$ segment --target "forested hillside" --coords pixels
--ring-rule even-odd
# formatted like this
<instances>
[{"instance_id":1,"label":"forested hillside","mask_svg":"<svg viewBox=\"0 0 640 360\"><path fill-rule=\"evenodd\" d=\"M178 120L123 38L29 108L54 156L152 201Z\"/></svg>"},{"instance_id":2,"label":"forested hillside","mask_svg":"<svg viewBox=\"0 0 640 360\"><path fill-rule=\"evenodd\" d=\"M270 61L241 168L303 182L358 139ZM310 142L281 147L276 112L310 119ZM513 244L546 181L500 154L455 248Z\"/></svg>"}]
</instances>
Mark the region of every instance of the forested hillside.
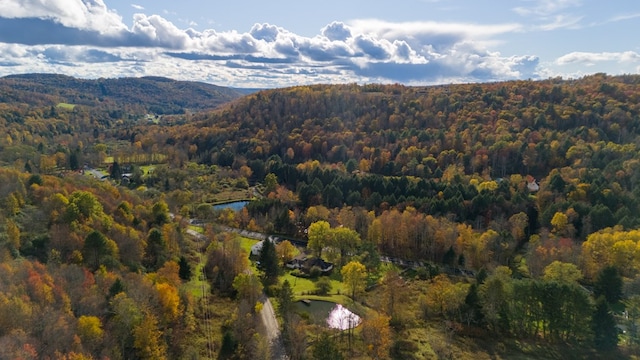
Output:
<instances>
[{"instance_id":1,"label":"forested hillside","mask_svg":"<svg viewBox=\"0 0 640 360\"><path fill-rule=\"evenodd\" d=\"M131 108L148 113L163 114L182 114L186 111L199 111L205 109L212 109L221 104L237 98L245 94L237 90L199 82L176 81L171 79L159 77L84 80L62 75L50 74L25 74L8 76L0 78L0 102L13 103L24 103L32 105L53 106L62 103L90 106L102 106L107 109L112 108L124 109Z\"/></svg>"},{"instance_id":2,"label":"forested hillside","mask_svg":"<svg viewBox=\"0 0 640 360\"><path fill-rule=\"evenodd\" d=\"M203 116L201 122L181 127L178 133L146 133L160 143L175 144L188 151L189 160L239 169L246 165L253 171L250 180L261 181L266 173L274 172L282 183L299 195L301 206L322 205L332 208L345 204L379 211L391 207L414 207L418 212L433 215L452 215L456 221L484 229L492 222L524 211L529 217L528 235L543 228L552 229L551 221L557 211L569 217L565 236L580 240L602 228L617 225L630 229L637 225L638 200L635 191L639 175L637 142L640 131L637 76L613 77L599 75L573 81L514 82L479 85L456 85L428 88L368 85L312 86L262 92L246 97L219 111ZM541 188L532 192L526 186L535 179Z\"/></svg>"},{"instance_id":3,"label":"forested hillside","mask_svg":"<svg viewBox=\"0 0 640 360\"><path fill-rule=\"evenodd\" d=\"M259 335L257 300L262 289L275 299L285 345L292 359L317 358L323 353L350 358L631 358L640 351L640 186L640 76L595 75L577 79L413 87L398 85L317 85L258 91L204 112L186 109L208 109L209 95L196 96L200 87L157 78L84 81L37 75L0 79L0 174L1 230L0 303L0 314L0 340L10 357L39 357L180 358L184 357L253 358L264 351L264 337ZM229 227L280 235L308 245L308 257L323 258L337 265L328 282L283 268L294 251L277 246L276 270L252 265L262 282L248 274L247 245L228 232ZM358 309L366 319L356 335L317 338L318 330L306 316L294 315L287 303L327 288L331 299ZM211 204L239 199L252 201L239 212L214 210ZM197 291L203 283L186 275L192 268L207 277L210 298ZM52 329L67 326L54 343L47 340ZM160 119L143 117L147 112L175 114ZM352 274L363 276L357 287ZM35 321L45 313L47 323ZM209 225L195 229L190 223Z\"/></svg>"}]
</instances>

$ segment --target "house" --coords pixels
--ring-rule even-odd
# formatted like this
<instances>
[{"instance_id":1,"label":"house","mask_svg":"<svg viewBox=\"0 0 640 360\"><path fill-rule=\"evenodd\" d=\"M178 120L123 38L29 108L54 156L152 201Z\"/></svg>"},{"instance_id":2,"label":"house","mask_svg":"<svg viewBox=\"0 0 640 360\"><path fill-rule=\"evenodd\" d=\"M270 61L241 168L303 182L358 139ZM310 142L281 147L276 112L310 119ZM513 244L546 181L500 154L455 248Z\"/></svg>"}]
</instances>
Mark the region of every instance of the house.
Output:
<instances>
[{"instance_id":1,"label":"house","mask_svg":"<svg viewBox=\"0 0 640 360\"><path fill-rule=\"evenodd\" d=\"M534 178L530 178L532 179L527 182L527 187L530 192L535 192L539 191L539 186Z\"/></svg>"},{"instance_id":2,"label":"house","mask_svg":"<svg viewBox=\"0 0 640 360\"><path fill-rule=\"evenodd\" d=\"M290 261L285 264L286 267L290 269L297 269L302 271L306 273L310 272L311 268L316 267L320 269L321 273L325 274L331 272L334 266L333 264L325 261L319 258L309 258L305 257L303 258L297 258Z\"/></svg>"}]
</instances>

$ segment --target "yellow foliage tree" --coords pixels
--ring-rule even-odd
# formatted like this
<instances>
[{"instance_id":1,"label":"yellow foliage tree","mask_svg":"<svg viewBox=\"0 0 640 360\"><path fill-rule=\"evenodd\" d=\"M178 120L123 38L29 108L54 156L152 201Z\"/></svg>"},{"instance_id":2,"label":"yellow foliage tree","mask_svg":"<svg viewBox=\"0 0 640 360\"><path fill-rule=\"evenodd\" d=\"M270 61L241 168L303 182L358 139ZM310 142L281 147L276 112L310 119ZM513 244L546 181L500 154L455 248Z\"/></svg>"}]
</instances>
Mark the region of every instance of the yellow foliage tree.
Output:
<instances>
[{"instance_id":1,"label":"yellow foliage tree","mask_svg":"<svg viewBox=\"0 0 640 360\"><path fill-rule=\"evenodd\" d=\"M6 228L6 232L9 242L10 245L15 249L19 249L20 247L20 240L21 232L19 228L16 223L12 220L7 218L5 228Z\"/></svg>"},{"instance_id":2,"label":"yellow foliage tree","mask_svg":"<svg viewBox=\"0 0 640 360\"><path fill-rule=\"evenodd\" d=\"M554 228L555 232L559 233L564 232L568 224L568 218L564 213L560 212L556 212L553 217L551 221L551 224Z\"/></svg>"},{"instance_id":3,"label":"yellow foliage tree","mask_svg":"<svg viewBox=\"0 0 640 360\"><path fill-rule=\"evenodd\" d=\"M361 335L366 347L366 351L371 358L376 359L385 359L389 358L389 352L391 344L391 330L389 324L390 318L385 315L375 315L363 321L361 329Z\"/></svg>"},{"instance_id":4,"label":"yellow foliage tree","mask_svg":"<svg viewBox=\"0 0 640 360\"><path fill-rule=\"evenodd\" d=\"M429 311L433 313L437 313L441 316L445 317L452 312L456 310L463 304L470 285L462 283L452 283L446 274L440 274L431 281L425 295L426 305Z\"/></svg>"},{"instance_id":5,"label":"yellow foliage tree","mask_svg":"<svg viewBox=\"0 0 640 360\"><path fill-rule=\"evenodd\" d=\"M353 300L358 296L365 290L367 273L364 265L357 261L351 261L344 266L341 271L344 283L349 291Z\"/></svg>"},{"instance_id":6,"label":"yellow foliage tree","mask_svg":"<svg viewBox=\"0 0 640 360\"><path fill-rule=\"evenodd\" d=\"M159 300L162 310L163 315L166 322L170 322L177 318L179 311L180 300L178 292L176 288L171 285L167 283L160 283L156 285L156 289L158 292Z\"/></svg>"},{"instance_id":7,"label":"yellow foliage tree","mask_svg":"<svg viewBox=\"0 0 640 360\"><path fill-rule=\"evenodd\" d=\"M147 360L162 360L166 359L166 346L162 339L162 333L158 328L157 319L151 314L146 314L140 324L136 326L133 331L134 345L137 354L140 359Z\"/></svg>"},{"instance_id":8,"label":"yellow foliage tree","mask_svg":"<svg viewBox=\"0 0 640 360\"><path fill-rule=\"evenodd\" d=\"M293 258L296 250L294 246L288 240L284 240L276 245L276 251L278 259L281 264L285 264Z\"/></svg>"},{"instance_id":9,"label":"yellow foliage tree","mask_svg":"<svg viewBox=\"0 0 640 360\"><path fill-rule=\"evenodd\" d=\"M174 287L178 287L181 283L179 275L179 265L174 261L167 261L157 272L157 276L156 281L160 283L167 283Z\"/></svg>"},{"instance_id":10,"label":"yellow foliage tree","mask_svg":"<svg viewBox=\"0 0 640 360\"><path fill-rule=\"evenodd\" d=\"M94 316L81 316L78 320L78 333L83 343L93 346L101 342L104 332L101 321L98 317Z\"/></svg>"},{"instance_id":11,"label":"yellow foliage tree","mask_svg":"<svg viewBox=\"0 0 640 360\"><path fill-rule=\"evenodd\" d=\"M558 260L554 261L546 267L545 266L543 279L547 281L554 281L560 283L566 283L568 284L575 283L581 279L582 279L582 274L579 268L575 264L562 262Z\"/></svg>"},{"instance_id":12,"label":"yellow foliage tree","mask_svg":"<svg viewBox=\"0 0 640 360\"><path fill-rule=\"evenodd\" d=\"M624 276L632 277L638 273L640 269L640 230L622 231L621 228L615 227L601 230L588 236L586 240L582 245L582 261L583 271L586 277L592 279L605 267L610 266L614 266L619 269Z\"/></svg>"}]
</instances>

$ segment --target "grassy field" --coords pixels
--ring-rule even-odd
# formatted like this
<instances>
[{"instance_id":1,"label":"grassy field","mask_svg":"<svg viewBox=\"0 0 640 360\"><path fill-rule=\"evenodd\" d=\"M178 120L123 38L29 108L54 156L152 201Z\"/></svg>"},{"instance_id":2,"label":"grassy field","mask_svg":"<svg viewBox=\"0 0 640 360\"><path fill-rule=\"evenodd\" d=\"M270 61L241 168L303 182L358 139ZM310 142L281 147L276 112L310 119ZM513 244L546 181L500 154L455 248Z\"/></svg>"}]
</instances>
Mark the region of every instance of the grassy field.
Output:
<instances>
[{"instance_id":1,"label":"grassy field","mask_svg":"<svg viewBox=\"0 0 640 360\"><path fill-rule=\"evenodd\" d=\"M144 166L140 166L141 171L142 169L143 177L148 175L149 173L155 169L156 165L142 165Z\"/></svg>"},{"instance_id":2,"label":"grassy field","mask_svg":"<svg viewBox=\"0 0 640 360\"><path fill-rule=\"evenodd\" d=\"M315 291L315 280L310 280L312 279L298 277L291 275L290 271L287 271L281 278L281 282L288 281L292 287L293 292L296 299L309 298ZM340 303L343 295L339 295L345 292L343 283L337 280L332 278L331 281L332 289L329 295L336 296L335 301ZM324 297L322 298L326 299L332 296Z\"/></svg>"},{"instance_id":3,"label":"grassy field","mask_svg":"<svg viewBox=\"0 0 640 360\"><path fill-rule=\"evenodd\" d=\"M120 163L125 164L138 164L136 165L144 164L148 165L140 165L146 167L150 166L151 167L156 166L152 164L165 163L167 159L167 154L157 153L150 154L135 154L126 156L121 154L118 158ZM103 163L106 164L111 164L115 161L113 156L105 156Z\"/></svg>"},{"instance_id":4,"label":"grassy field","mask_svg":"<svg viewBox=\"0 0 640 360\"><path fill-rule=\"evenodd\" d=\"M217 193L209 195L205 201L209 203L216 204L226 203L236 201L252 200L253 198L250 190L244 189L228 188L221 191Z\"/></svg>"},{"instance_id":5,"label":"grassy field","mask_svg":"<svg viewBox=\"0 0 640 360\"><path fill-rule=\"evenodd\" d=\"M56 107L67 110L72 110L74 109L76 105L67 103L58 103L56 106Z\"/></svg>"},{"instance_id":6,"label":"grassy field","mask_svg":"<svg viewBox=\"0 0 640 360\"><path fill-rule=\"evenodd\" d=\"M244 237L240 237L240 242L241 248L245 250L249 256L251 253L251 247L259 241L254 239Z\"/></svg>"},{"instance_id":7,"label":"grassy field","mask_svg":"<svg viewBox=\"0 0 640 360\"><path fill-rule=\"evenodd\" d=\"M210 284L204 280L203 273L202 271L206 260L202 254L199 253L200 261L197 265L193 270L193 276L190 281L183 285L183 289L187 292L191 294L194 298L198 299L202 298L203 294L203 287L206 294L210 293Z\"/></svg>"},{"instance_id":8,"label":"grassy field","mask_svg":"<svg viewBox=\"0 0 640 360\"><path fill-rule=\"evenodd\" d=\"M194 231L200 234L204 234L205 233L205 229L201 226L193 225L188 225L188 227L189 229Z\"/></svg>"}]
</instances>

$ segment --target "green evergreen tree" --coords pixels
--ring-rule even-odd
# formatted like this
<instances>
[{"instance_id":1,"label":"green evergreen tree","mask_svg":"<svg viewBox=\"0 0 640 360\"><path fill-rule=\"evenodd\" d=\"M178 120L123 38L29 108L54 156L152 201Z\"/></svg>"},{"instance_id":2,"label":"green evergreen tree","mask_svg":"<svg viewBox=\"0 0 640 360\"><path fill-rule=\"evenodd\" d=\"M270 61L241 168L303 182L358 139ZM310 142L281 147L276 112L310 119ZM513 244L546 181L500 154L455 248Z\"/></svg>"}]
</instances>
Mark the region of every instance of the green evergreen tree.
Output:
<instances>
[{"instance_id":1,"label":"green evergreen tree","mask_svg":"<svg viewBox=\"0 0 640 360\"><path fill-rule=\"evenodd\" d=\"M117 255L117 246L113 241L108 239L105 235L98 231L93 230L85 239L82 251L83 258L90 268L96 270L110 257Z\"/></svg>"},{"instance_id":2,"label":"green evergreen tree","mask_svg":"<svg viewBox=\"0 0 640 360\"><path fill-rule=\"evenodd\" d=\"M443 264L450 266L453 266L455 260L456 254L453 248L453 246L450 246L447 252L444 254L443 259Z\"/></svg>"},{"instance_id":3,"label":"green evergreen tree","mask_svg":"<svg viewBox=\"0 0 640 360\"><path fill-rule=\"evenodd\" d=\"M597 297L604 296L606 300L610 305L615 304L622 299L622 292L623 280L617 268L612 266L607 266L599 273L595 284L594 285L594 296Z\"/></svg>"},{"instance_id":4,"label":"green evergreen tree","mask_svg":"<svg viewBox=\"0 0 640 360\"><path fill-rule=\"evenodd\" d=\"M109 289L108 298L112 298L118 294L125 291L126 290L125 286L121 280L120 278L117 278L115 282L113 284Z\"/></svg>"},{"instance_id":5,"label":"green evergreen tree","mask_svg":"<svg viewBox=\"0 0 640 360\"><path fill-rule=\"evenodd\" d=\"M189 264L187 259L183 256L181 256L178 263L179 267L179 277L183 280L188 281L191 279L192 275L192 270L190 265Z\"/></svg>"},{"instance_id":6,"label":"green evergreen tree","mask_svg":"<svg viewBox=\"0 0 640 360\"><path fill-rule=\"evenodd\" d=\"M327 332L323 332L320 336L316 342L313 347L312 354L312 359L317 360L343 360L344 358L342 354L336 345L334 340L330 336Z\"/></svg>"},{"instance_id":7,"label":"green evergreen tree","mask_svg":"<svg viewBox=\"0 0 640 360\"><path fill-rule=\"evenodd\" d=\"M285 280L282 285L280 290L278 293L278 312L284 321L283 327L287 327L288 320L293 311L294 299L293 291L290 284L288 280Z\"/></svg>"},{"instance_id":8,"label":"green evergreen tree","mask_svg":"<svg viewBox=\"0 0 640 360\"><path fill-rule=\"evenodd\" d=\"M462 312L466 322L469 324L482 325L484 322L484 315L482 311L482 306L478 292L478 286L474 282L470 287L466 296Z\"/></svg>"},{"instance_id":9,"label":"green evergreen tree","mask_svg":"<svg viewBox=\"0 0 640 360\"><path fill-rule=\"evenodd\" d=\"M147 245L145 251L145 257L143 261L144 266L153 271L157 270L165 263L169 256L167 243L161 230L157 228L150 229L147 239Z\"/></svg>"},{"instance_id":10,"label":"green evergreen tree","mask_svg":"<svg viewBox=\"0 0 640 360\"><path fill-rule=\"evenodd\" d=\"M595 311L592 318L592 328L594 336L594 344L596 348L601 351L608 351L613 349L617 346L618 340L618 333L615 319L609 307L609 305L605 298L602 296L597 301Z\"/></svg>"},{"instance_id":11,"label":"green evergreen tree","mask_svg":"<svg viewBox=\"0 0 640 360\"><path fill-rule=\"evenodd\" d=\"M120 180L122 176L122 170L118 162L116 161L114 161L111 167L110 176L112 179L116 180Z\"/></svg>"},{"instance_id":12,"label":"green evergreen tree","mask_svg":"<svg viewBox=\"0 0 640 360\"><path fill-rule=\"evenodd\" d=\"M268 286L276 283L279 271L277 253L276 254L275 246L272 241L267 239L263 241L263 245L259 256L260 268L263 272L262 280L264 285Z\"/></svg>"}]
</instances>

